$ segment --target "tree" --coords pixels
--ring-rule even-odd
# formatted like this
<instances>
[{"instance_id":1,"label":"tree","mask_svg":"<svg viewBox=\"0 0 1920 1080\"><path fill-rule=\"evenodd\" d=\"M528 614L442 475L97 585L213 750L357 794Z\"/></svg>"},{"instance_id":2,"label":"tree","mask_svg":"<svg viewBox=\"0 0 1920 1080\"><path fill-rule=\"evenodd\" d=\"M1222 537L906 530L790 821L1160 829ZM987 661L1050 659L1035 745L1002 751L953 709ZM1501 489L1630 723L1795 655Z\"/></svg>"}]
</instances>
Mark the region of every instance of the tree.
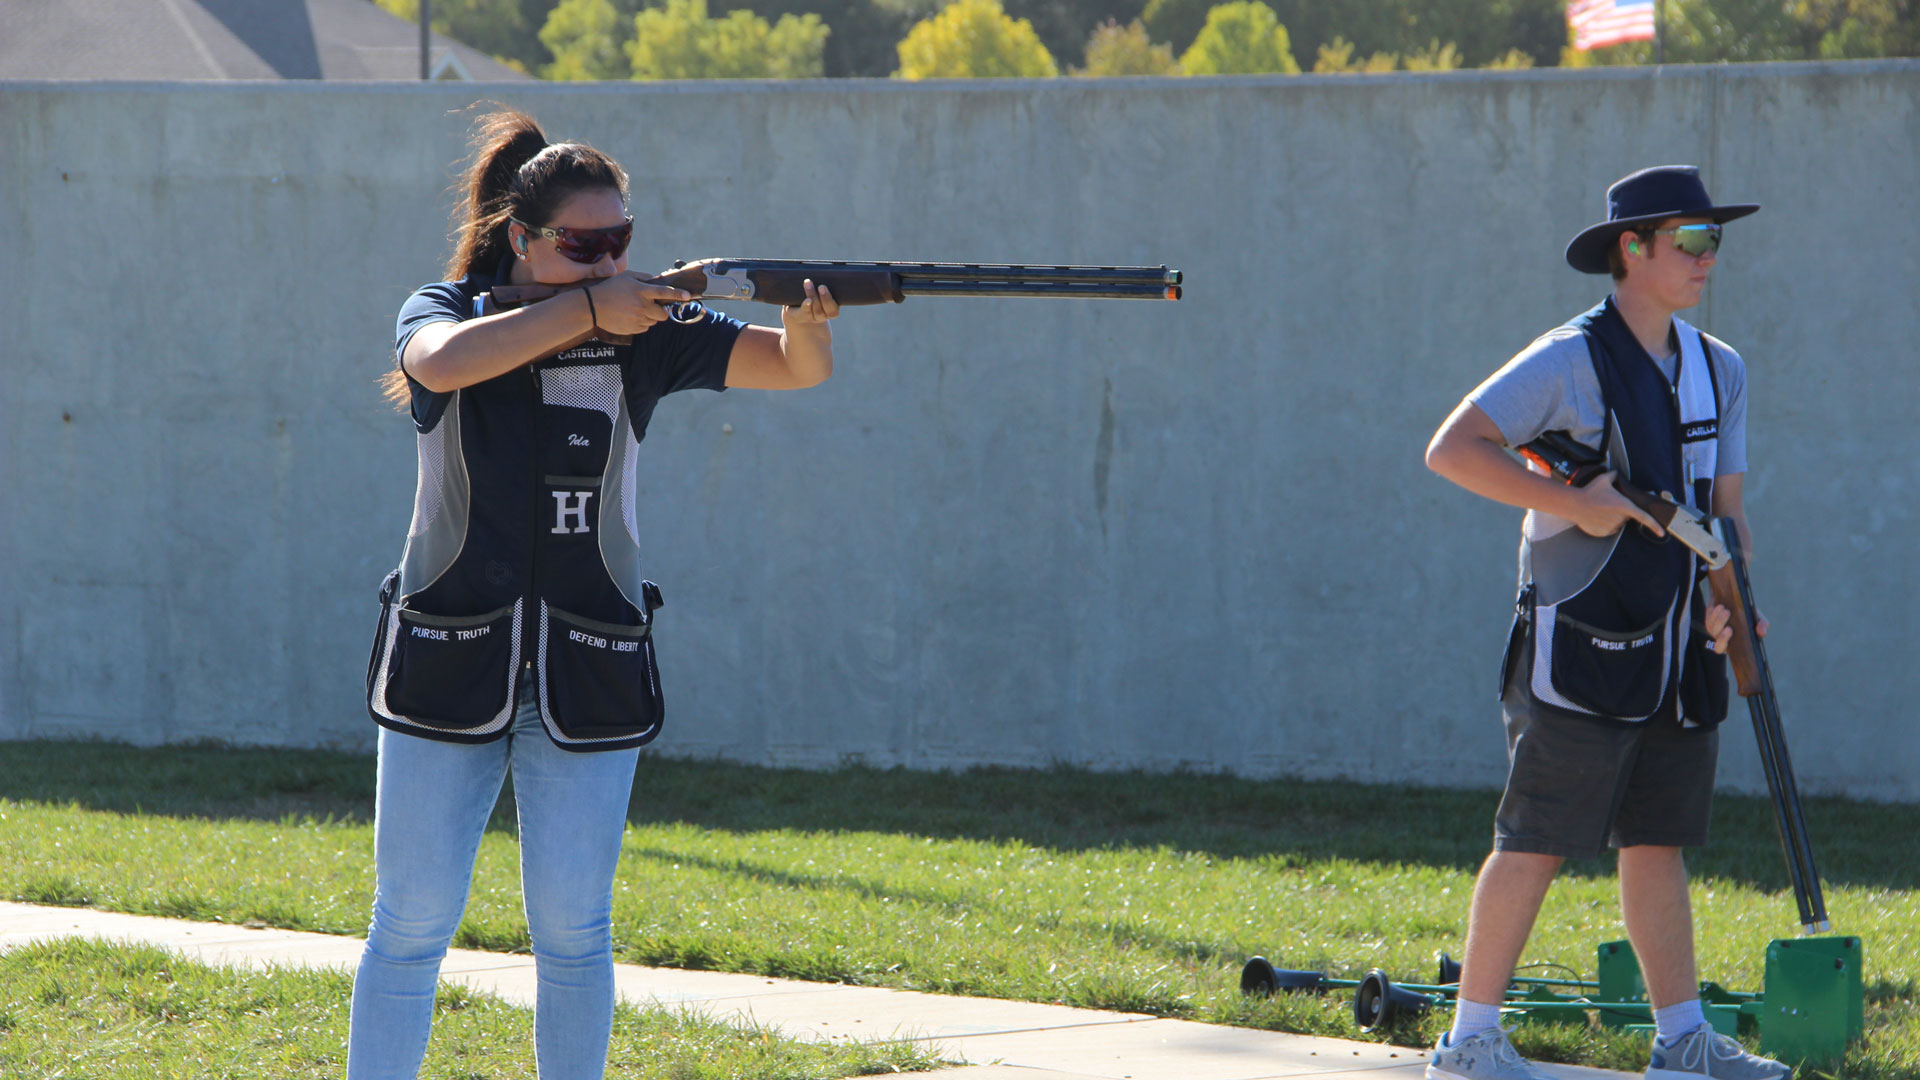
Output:
<instances>
[{"instance_id":1,"label":"tree","mask_svg":"<svg viewBox=\"0 0 1920 1080\"><path fill-rule=\"evenodd\" d=\"M1482 65L1483 69L1506 70L1528 69L1535 66L1532 55L1517 48L1510 48L1506 54Z\"/></svg>"},{"instance_id":2,"label":"tree","mask_svg":"<svg viewBox=\"0 0 1920 1080\"><path fill-rule=\"evenodd\" d=\"M1082 52L1094 31L1106 22L1111 21L1123 26L1140 16L1146 0L1003 0L1003 8L1010 17L1029 21L1041 42L1054 57L1063 58Z\"/></svg>"},{"instance_id":3,"label":"tree","mask_svg":"<svg viewBox=\"0 0 1920 1080\"><path fill-rule=\"evenodd\" d=\"M1142 21L1147 33L1152 40L1169 42L1176 51L1183 51L1190 46L1206 22L1208 13L1215 0L1150 0L1142 13Z\"/></svg>"},{"instance_id":4,"label":"tree","mask_svg":"<svg viewBox=\"0 0 1920 1080\"><path fill-rule=\"evenodd\" d=\"M1094 30L1085 47L1085 67L1072 69L1071 75L1092 77L1155 75L1179 75L1180 69L1169 44L1154 44L1149 38L1142 21L1136 19L1124 27L1111 20Z\"/></svg>"},{"instance_id":5,"label":"tree","mask_svg":"<svg viewBox=\"0 0 1920 1080\"><path fill-rule=\"evenodd\" d=\"M1180 58L1181 69L1193 75L1279 73L1298 74L1300 70L1292 55L1288 33L1271 8L1259 0L1233 0L1212 8L1203 27L1188 50Z\"/></svg>"},{"instance_id":6,"label":"tree","mask_svg":"<svg viewBox=\"0 0 1920 1080\"><path fill-rule=\"evenodd\" d=\"M1314 73L1374 73L1392 71L1397 67L1399 58L1395 54L1377 51L1365 60L1353 60L1354 44L1336 35L1331 42L1318 46L1316 59L1312 69Z\"/></svg>"},{"instance_id":7,"label":"tree","mask_svg":"<svg viewBox=\"0 0 1920 1080\"><path fill-rule=\"evenodd\" d=\"M1439 71L1454 70L1460 67L1460 59L1458 50L1452 42L1442 43L1435 39L1424 48L1408 53L1404 58L1405 69L1409 71Z\"/></svg>"},{"instance_id":8,"label":"tree","mask_svg":"<svg viewBox=\"0 0 1920 1080\"><path fill-rule=\"evenodd\" d=\"M540 71L552 60L534 29L544 25L559 0L431 0L432 27L436 31L526 71ZM418 22L419 0L375 0L379 7L398 17Z\"/></svg>"},{"instance_id":9,"label":"tree","mask_svg":"<svg viewBox=\"0 0 1920 1080\"><path fill-rule=\"evenodd\" d=\"M1664 29L1664 58L1671 63L1729 62L1908 55L1920 54L1920 0L1670 0ZM1653 42L1635 42L1584 53L1565 50L1563 64L1574 66L1637 64L1651 63L1654 52Z\"/></svg>"},{"instance_id":10,"label":"tree","mask_svg":"<svg viewBox=\"0 0 1920 1080\"><path fill-rule=\"evenodd\" d=\"M621 18L609 0L563 0L549 15L538 38L555 59L541 71L544 78L561 81L577 81L627 78L630 73L628 58L620 38Z\"/></svg>"},{"instance_id":11,"label":"tree","mask_svg":"<svg viewBox=\"0 0 1920 1080\"><path fill-rule=\"evenodd\" d=\"M938 11L939 0L716 0L726 8L752 11L776 26L781 15L817 14L832 30L822 54L823 74L828 77L886 77L897 65L897 44L915 22Z\"/></svg>"},{"instance_id":12,"label":"tree","mask_svg":"<svg viewBox=\"0 0 1920 1080\"><path fill-rule=\"evenodd\" d=\"M632 76L635 80L719 78L791 78L820 76L822 68L821 56L829 30L817 15L783 15L775 25L750 11L736 10L721 19L708 18L706 0L666 0L666 7L645 9L634 16L634 36L626 48Z\"/></svg>"},{"instance_id":13,"label":"tree","mask_svg":"<svg viewBox=\"0 0 1920 1080\"><path fill-rule=\"evenodd\" d=\"M1027 20L1015 20L1005 13L997 0L955 0L941 12L914 25L897 47L900 64L896 76L910 80L950 77L1052 77L1058 74L1056 63Z\"/></svg>"},{"instance_id":14,"label":"tree","mask_svg":"<svg viewBox=\"0 0 1920 1080\"><path fill-rule=\"evenodd\" d=\"M1808 56L1830 59L1920 55L1920 0L1795 0L1790 5L1796 20L1800 25Z\"/></svg>"}]
</instances>

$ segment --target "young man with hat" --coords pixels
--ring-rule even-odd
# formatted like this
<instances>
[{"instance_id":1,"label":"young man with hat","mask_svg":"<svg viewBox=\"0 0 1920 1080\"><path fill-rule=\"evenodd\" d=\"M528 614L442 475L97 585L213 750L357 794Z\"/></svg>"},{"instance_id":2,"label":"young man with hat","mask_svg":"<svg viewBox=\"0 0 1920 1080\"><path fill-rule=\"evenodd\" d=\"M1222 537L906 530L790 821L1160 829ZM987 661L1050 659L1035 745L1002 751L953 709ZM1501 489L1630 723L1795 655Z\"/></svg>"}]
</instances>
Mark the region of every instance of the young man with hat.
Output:
<instances>
[{"instance_id":1,"label":"young man with hat","mask_svg":"<svg viewBox=\"0 0 1920 1080\"><path fill-rule=\"evenodd\" d=\"M1684 849L1706 839L1717 755L1717 726L1728 710L1724 652L1731 635L1728 611L1701 598L1699 561L1611 486L1616 474L1643 490L1674 493L1696 508L1732 518L1744 542L1745 368L1735 350L1674 317L1697 304L1716 261L1723 224L1758 210L1757 205L1715 205L1693 166L1663 166L1632 173L1607 190L1608 219L1583 231L1566 247L1567 262L1579 272L1613 275L1614 293L1594 308L1539 338L1467 396L1436 432L1425 457L1430 468L1475 494L1526 509L1520 553L1520 594L1500 678L1511 769L1496 818L1494 849L1476 880L1454 1027L1439 1040L1426 1069L1427 1080L1545 1080L1515 1051L1499 1024L1500 1004L1550 883L1565 858L1592 858L1617 847L1622 915L1647 983L1657 1028L1647 1080L1780 1080L1792 1071L1712 1031L1699 1004ZM1557 431L1604 455L1615 471L1577 488L1531 469L1505 451Z\"/></svg>"}]
</instances>

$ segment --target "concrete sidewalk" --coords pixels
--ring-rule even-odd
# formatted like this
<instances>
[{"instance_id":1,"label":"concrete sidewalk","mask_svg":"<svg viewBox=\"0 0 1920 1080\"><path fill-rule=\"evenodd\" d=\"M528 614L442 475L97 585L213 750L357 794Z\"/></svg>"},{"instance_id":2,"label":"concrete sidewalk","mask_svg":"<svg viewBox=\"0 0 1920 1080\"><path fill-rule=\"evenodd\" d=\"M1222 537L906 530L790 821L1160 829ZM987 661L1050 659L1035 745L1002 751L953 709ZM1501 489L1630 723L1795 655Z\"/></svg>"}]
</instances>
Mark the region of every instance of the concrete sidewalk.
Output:
<instances>
[{"instance_id":1,"label":"concrete sidewalk","mask_svg":"<svg viewBox=\"0 0 1920 1080\"><path fill-rule=\"evenodd\" d=\"M950 1080L1270 1080L1287 1076L1318 1080L1418 1080L1425 1066L1422 1052L1406 1048L1059 1006L621 964L616 965L616 990L630 1004L689 1008L712 1017L750 1019L791 1037L824 1040L913 1039L949 1061L983 1063L927 1074ZM206 964L231 967L354 968L364 942L357 938L0 902L0 951L34 941L79 937L138 942L164 947ZM441 978L531 1008L535 998L534 962L532 956L454 949L446 956ZM1621 1080L1634 1074L1556 1065L1543 1068L1568 1080Z\"/></svg>"}]
</instances>

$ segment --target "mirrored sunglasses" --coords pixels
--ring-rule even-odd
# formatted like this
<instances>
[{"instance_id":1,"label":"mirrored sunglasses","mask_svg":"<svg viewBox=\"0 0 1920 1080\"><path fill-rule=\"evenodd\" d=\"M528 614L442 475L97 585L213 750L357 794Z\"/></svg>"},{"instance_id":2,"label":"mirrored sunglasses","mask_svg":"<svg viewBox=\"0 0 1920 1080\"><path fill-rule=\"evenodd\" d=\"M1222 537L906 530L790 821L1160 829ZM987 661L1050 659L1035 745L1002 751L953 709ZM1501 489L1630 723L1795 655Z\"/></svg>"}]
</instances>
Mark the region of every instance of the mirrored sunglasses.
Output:
<instances>
[{"instance_id":1,"label":"mirrored sunglasses","mask_svg":"<svg viewBox=\"0 0 1920 1080\"><path fill-rule=\"evenodd\" d=\"M628 247L633 229L633 218L629 215L621 225L598 229L579 229L533 226L516 218L508 219L534 234L554 242L558 252L565 257L578 263L591 264L608 255L618 258Z\"/></svg>"},{"instance_id":2,"label":"mirrored sunglasses","mask_svg":"<svg viewBox=\"0 0 1920 1080\"><path fill-rule=\"evenodd\" d=\"M1695 257L1719 250L1722 236L1722 226L1718 224L1689 224L1668 229L1654 230L1655 235L1672 235L1675 248L1685 254Z\"/></svg>"}]
</instances>

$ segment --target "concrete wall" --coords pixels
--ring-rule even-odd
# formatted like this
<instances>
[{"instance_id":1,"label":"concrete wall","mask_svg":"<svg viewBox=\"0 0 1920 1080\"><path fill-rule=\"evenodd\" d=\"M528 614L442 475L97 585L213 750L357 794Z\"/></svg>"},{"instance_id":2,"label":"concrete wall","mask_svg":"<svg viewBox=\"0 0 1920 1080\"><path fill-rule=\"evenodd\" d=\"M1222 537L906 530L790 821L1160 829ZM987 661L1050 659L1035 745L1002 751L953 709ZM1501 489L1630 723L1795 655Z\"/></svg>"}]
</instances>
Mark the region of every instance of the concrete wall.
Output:
<instances>
[{"instance_id":1,"label":"concrete wall","mask_svg":"<svg viewBox=\"0 0 1920 1080\"><path fill-rule=\"evenodd\" d=\"M1733 228L1700 324L1740 346L1752 366L1752 513L1780 690L1805 788L1891 799L1920 799L1914 603L1920 533L1912 342L1920 233L1920 63L1886 63L1619 71L897 85L885 82L490 88L626 162L636 184L636 266L710 255L1172 264L1189 274L1181 304L923 300L843 317L835 379L806 394L687 394L662 405L649 436L648 572L666 587L661 639L671 713L662 751L774 763L1091 764L1494 785L1504 772L1494 670L1508 615L1518 514L1456 491L1421 467L1423 444L1461 394L1535 335L1596 301L1606 285L1564 267L1562 244L1601 213L1604 185L1642 164L1697 161L1718 196L1767 206ZM371 746L360 686L381 574L399 558L413 482L409 426L377 396L398 304L438 272L472 87L71 85L0 83L0 328L0 736ZM1743 720L1729 728L1723 782L1760 784Z\"/></svg>"}]
</instances>

